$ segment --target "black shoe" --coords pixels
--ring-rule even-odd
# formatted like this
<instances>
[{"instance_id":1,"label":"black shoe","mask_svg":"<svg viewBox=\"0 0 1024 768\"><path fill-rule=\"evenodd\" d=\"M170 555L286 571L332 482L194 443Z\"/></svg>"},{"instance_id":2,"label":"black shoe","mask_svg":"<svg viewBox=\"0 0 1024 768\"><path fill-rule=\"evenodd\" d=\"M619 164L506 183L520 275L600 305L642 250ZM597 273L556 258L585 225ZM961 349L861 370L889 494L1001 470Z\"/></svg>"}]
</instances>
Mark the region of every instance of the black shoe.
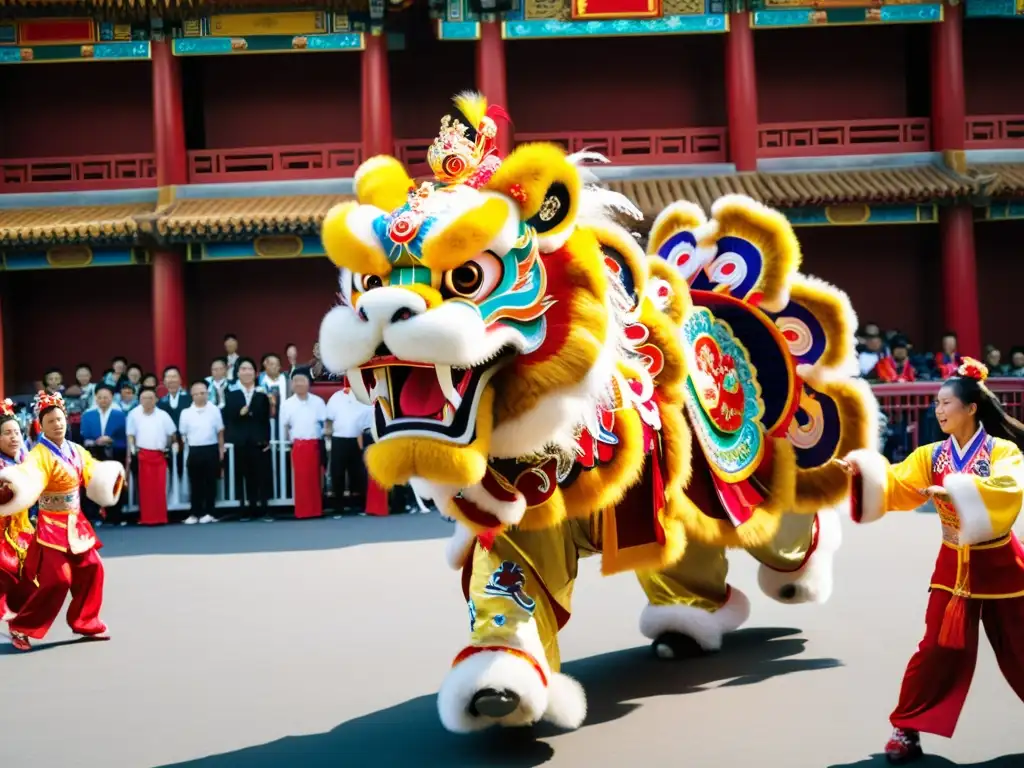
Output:
<instances>
[{"instance_id":1,"label":"black shoe","mask_svg":"<svg viewBox=\"0 0 1024 768\"><path fill-rule=\"evenodd\" d=\"M708 654L694 639L681 633L667 632L658 636L652 644L652 650L659 659L668 660L675 660L700 657Z\"/></svg>"},{"instance_id":2,"label":"black shoe","mask_svg":"<svg viewBox=\"0 0 1024 768\"><path fill-rule=\"evenodd\" d=\"M506 689L499 691L487 688L479 691L473 696L468 708L469 714L475 717L481 716L498 719L508 716L518 708L520 703L520 696L514 692Z\"/></svg>"},{"instance_id":3,"label":"black shoe","mask_svg":"<svg viewBox=\"0 0 1024 768\"><path fill-rule=\"evenodd\" d=\"M916 731L909 729L894 728L892 735L885 747L885 755L888 762L894 765L905 765L923 757L923 752L920 742L920 734Z\"/></svg>"}]
</instances>

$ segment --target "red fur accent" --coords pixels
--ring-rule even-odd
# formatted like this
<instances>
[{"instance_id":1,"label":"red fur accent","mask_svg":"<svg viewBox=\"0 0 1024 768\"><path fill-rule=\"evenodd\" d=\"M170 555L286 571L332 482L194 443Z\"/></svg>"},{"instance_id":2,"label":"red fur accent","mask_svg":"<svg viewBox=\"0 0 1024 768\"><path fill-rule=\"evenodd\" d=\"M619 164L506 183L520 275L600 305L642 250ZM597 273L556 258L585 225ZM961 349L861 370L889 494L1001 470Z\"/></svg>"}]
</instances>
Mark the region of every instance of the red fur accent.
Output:
<instances>
[{"instance_id":1,"label":"red fur accent","mask_svg":"<svg viewBox=\"0 0 1024 768\"><path fill-rule=\"evenodd\" d=\"M482 652L502 652L510 654L530 663L537 672L541 679L544 686L548 687L548 681L547 676L542 667L534 656L520 649L504 646L488 645L490 646L469 646L465 648L457 655L452 664L453 667L470 657Z\"/></svg>"}]
</instances>

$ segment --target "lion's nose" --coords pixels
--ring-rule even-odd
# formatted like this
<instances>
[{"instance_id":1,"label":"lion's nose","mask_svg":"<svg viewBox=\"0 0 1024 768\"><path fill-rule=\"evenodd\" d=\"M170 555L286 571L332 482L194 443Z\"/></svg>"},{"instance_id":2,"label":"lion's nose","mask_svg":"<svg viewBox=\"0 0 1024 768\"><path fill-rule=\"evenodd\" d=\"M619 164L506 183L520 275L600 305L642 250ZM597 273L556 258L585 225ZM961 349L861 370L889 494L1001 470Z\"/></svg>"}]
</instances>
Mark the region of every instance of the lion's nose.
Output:
<instances>
[{"instance_id":1,"label":"lion's nose","mask_svg":"<svg viewBox=\"0 0 1024 768\"><path fill-rule=\"evenodd\" d=\"M417 294L402 289L386 287L376 289L367 293L360 297L357 312L358 317L364 322L374 324L382 328L388 325L392 325L406 321L426 310L426 301Z\"/></svg>"}]
</instances>

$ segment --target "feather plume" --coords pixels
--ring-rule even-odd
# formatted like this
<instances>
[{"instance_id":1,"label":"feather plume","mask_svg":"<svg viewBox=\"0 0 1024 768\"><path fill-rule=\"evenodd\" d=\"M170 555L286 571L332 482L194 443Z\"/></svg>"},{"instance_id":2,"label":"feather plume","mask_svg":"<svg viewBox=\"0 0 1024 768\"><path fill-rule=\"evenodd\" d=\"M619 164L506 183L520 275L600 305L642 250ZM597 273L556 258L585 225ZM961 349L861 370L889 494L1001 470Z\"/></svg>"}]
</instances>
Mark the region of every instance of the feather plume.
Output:
<instances>
[{"instance_id":1,"label":"feather plume","mask_svg":"<svg viewBox=\"0 0 1024 768\"><path fill-rule=\"evenodd\" d=\"M467 120L473 129L477 129L481 124L488 111L488 104L486 99L481 93L473 91L465 91L456 95L453 99L455 105Z\"/></svg>"}]
</instances>

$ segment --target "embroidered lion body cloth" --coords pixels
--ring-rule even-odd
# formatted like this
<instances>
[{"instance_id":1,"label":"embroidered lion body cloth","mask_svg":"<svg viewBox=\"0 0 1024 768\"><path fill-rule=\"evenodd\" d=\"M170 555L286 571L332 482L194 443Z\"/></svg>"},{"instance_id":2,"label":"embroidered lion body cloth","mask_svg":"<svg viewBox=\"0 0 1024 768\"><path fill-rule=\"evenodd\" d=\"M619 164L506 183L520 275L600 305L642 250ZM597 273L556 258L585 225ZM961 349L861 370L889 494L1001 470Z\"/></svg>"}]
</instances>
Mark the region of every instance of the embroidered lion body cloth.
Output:
<instances>
[{"instance_id":1,"label":"embroidered lion body cloth","mask_svg":"<svg viewBox=\"0 0 1024 768\"><path fill-rule=\"evenodd\" d=\"M575 557L600 551L605 573L635 570L650 601L640 628L650 637L681 633L708 651L745 618L742 594L725 583L724 547L743 547L763 562L763 589L795 588L839 542L817 512L841 501L847 481L828 461L871 442L875 423L871 395L848 377L855 320L843 293L799 273L799 246L785 217L743 197L719 199L708 218L692 203L676 203L653 222L647 254L617 219L640 215L626 199L598 187L584 165L593 155L568 156L554 144L525 144L500 159L495 140L504 112L471 93L455 98L464 119L447 118L427 157L436 178L416 184L396 159L382 155L365 161L355 176L356 201L333 208L322 225L326 253L340 268L340 303L325 316L320 331L321 358L329 370L345 374L357 398L374 405L374 444L365 453L369 472L384 487L407 483L459 522L448 552L453 566L464 569L472 635L438 697L443 722L454 731L548 719L571 727L583 719L586 704L578 685L558 672L557 631L568 618ZM818 575L807 599L818 599L829 589Z\"/></svg>"}]
</instances>

